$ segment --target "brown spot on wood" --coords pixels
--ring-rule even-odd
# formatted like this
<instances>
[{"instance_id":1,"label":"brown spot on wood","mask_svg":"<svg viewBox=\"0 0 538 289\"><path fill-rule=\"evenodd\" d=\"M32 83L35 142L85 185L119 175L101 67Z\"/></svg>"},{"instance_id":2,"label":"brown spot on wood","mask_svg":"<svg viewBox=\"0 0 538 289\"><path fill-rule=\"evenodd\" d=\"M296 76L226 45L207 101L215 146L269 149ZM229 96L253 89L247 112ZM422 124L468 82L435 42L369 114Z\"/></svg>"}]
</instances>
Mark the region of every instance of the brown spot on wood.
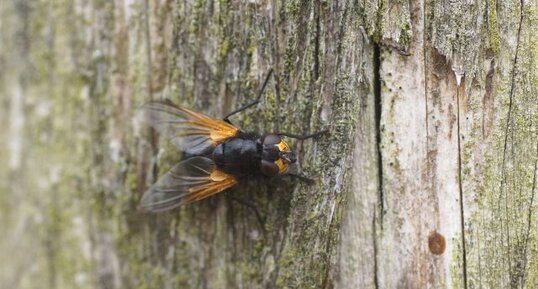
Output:
<instances>
[{"instance_id":1,"label":"brown spot on wood","mask_svg":"<svg viewBox=\"0 0 538 289\"><path fill-rule=\"evenodd\" d=\"M443 235L435 231L429 235L428 240L428 245L430 252L436 255L440 255L443 254L446 248L446 241Z\"/></svg>"}]
</instances>

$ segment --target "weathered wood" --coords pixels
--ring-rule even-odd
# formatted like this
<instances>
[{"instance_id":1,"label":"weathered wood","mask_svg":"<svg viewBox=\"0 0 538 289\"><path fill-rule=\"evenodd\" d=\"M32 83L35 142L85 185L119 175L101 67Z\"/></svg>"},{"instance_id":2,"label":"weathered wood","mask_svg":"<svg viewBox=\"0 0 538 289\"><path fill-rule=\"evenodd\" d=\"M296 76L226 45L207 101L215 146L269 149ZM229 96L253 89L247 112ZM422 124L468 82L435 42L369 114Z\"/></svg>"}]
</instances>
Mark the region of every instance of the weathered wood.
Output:
<instances>
[{"instance_id":1,"label":"weathered wood","mask_svg":"<svg viewBox=\"0 0 538 289\"><path fill-rule=\"evenodd\" d=\"M104 0L35 2L19 0L0 4L0 122L0 139L8 149L1 150L0 219L6 237L0 239L0 288L538 288L538 217L536 211L538 147L538 22L538 1L243 1ZM287 179L268 182L254 181L190 206L158 215L142 212L137 205L145 188L180 159L178 151L144 127L136 117L136 108L150 99L166 98L214 116L221 116L254 98L269 67L275 72L261 103L231 120L245 130L307 132L328 129L331 135L302 142L290 141L299 153L299 170L316 181L311 185ZM253 202L265 220L262 229L252 209L235 201L227 194Z\"/></svg>"}]
</instances>

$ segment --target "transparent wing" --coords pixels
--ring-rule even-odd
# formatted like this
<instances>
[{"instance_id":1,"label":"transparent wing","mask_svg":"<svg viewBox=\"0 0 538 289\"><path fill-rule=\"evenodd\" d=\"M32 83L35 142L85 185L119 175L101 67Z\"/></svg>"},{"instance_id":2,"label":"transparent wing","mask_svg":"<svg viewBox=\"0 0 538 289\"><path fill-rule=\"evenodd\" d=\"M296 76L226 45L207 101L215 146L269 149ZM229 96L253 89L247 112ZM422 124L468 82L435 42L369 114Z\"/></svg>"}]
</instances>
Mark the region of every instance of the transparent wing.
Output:
<instances>
[{"instance_id":1,"label":"transparent wing","mask_svg":"<svg viewBox=\"0 0 538 289\"><path fill-rule=\"evenodd\" d=\"M144 104L141 109L143 111L145 120L161 134L167 137L176 147L185 152L195 155L199 155L205 153L208 149L225 140L236 135L239 130L232 125L222 120L212 118L200 113L194 112L185 108L176 106L169 101L155 101Z\"/></svg>"},{"instance_id":2,"label":"transparent wing","mask_svg":"<svg viewBox=\"0 0 538 289\"><path fill-rule=\"evenodd\" d=\"M192 157L177 164L145 192L141 201L141 206L149 211L158 212L167 210L196 201L200 200L220 192L238 183L236 178L223 172L218 170L211 159L203 157Z\"/></svg>"}]
</instances>

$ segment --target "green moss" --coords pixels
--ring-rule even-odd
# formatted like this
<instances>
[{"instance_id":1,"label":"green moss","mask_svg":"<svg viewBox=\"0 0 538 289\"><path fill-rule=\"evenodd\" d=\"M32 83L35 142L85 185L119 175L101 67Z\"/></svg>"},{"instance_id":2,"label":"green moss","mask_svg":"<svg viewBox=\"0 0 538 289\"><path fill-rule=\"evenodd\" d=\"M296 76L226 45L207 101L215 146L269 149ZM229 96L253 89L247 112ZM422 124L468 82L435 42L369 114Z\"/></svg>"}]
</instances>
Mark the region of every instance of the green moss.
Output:
<instances>
[{"instance_id":1,"label":"green moss","mask_svg":"<svg viewBox=\"0 0 538 289\"><path fill-rule=\"evenodd\" d=\"M228 54L230 49L230 46L229 39L225 37L223 38L222 38L220 43L219 44L219 50L218 55L219 53L219 58L224 59L226 58Z\"/></svg>"},{"instance_id":2,"label":"green moss","mask_svg":"<svg viewBox=\"0 0 538 289\"><path fill-rule=\"evenodd\" d=\"M190 12L192 16L192 19L188 27L188 32L193 34L198 32L200 29L200 24L204 6L204 3L207 1L202 0L198 0L194 2L192 10Z\"/></svg>"},{"instance_id":3,"label":"green moss","mask_svg":"<svg viewBox=\"0 0 538 289\"><path fill-rule=\"evenodd\" d=\"M399 37L398 42L401 46L405 47L408 47L409 44L412 39L412 30L410 22L407 22L407 21L403 23L401 28L400 29L400 39Z\"/></svg>"},{"instance_id":4,"label":"green moss","mask_svg":"<svg viewBox=\"0 0 538 289\"><path fill-rule=\"evenodd\" d=\"M248 43L246 51L247 55L250 58L248 59L252 58L252 57L258 48L258 41L259 43L260 39L253 39L252 37L248 37Z\"/></svg>"},{"instance_id":5,"label":"green moss","mask_svg":"<svg viewBox=\"0 0 538 289\"><path fill-rule=\"evenodd\" d=\"M218 21L219 25L218 32L219 36L218 53L218 59L222 64L220 65L225 65L229 53L234 44L230 42L234 41L230 38L234 37L228 33L229 29L229 25L231 25L230 20L228 18L229 8L230 10L229 4L230 5L229 1L219 1L219 12Z\"/></svg>"},{"instance_id":6,"label":"green moss","mask_svg":"<svg viewBox=\"0 0 538 289\"><path fill-rule=\"evenodd\" d=\"M489 43L490 47L494 53L498 53L500 49L500 35L497 17L496 2L497 1L492 0L488 0L487 4L488 10L488 25L489 39Z\"/></svg>"},{"instance_id":7,"label":"green moss","mask_svg":"<svg viewBox=\"0 0 538 289\"><path fill-rule=\"evenodd\" d=\"M279 274L276 283L277 288L296 288L297 284L294 283L294 279L302 272L294 272L290 270L286 270L279 272ZM293 267L294 263L298 261L298 257L302 255L292 249L288 247L282 254L279 260L279 268L288 268Z\"/></svg>"},{"instance_id":8,"label":"green moss","mask_svg":"<svg viewBox=\"0 0 538 289\"><path fill-rule=\"evenodd\" d=\"M479 287L522 287L532 279L536 281L536 256L533 252L536 247L535 231L532 224L529 228L529 216L534 215L536 210L536 204L531 204L534 173L534 167L536 163L536 140L530 140L529 136L534 133L535 122L528 120L535 119L538 112L536 107L529 108L527 103L537 103L536 95L527 93L536 90L538 83L527 81L536 78L536 50L533 43L532 28L536 26L531 17L523 20L516 67L509 67L506 71L497 72L494 90L495 107L499 107L498 112L494 115L496 124L489 135L483 140L480 120L471 120L471 130L465 136L462 154L464 167L464 172L481 172L479 180L470 173L464 179L464 191L467 202L472 201L476 206L466 221L466 237L468 246L467 267L470 286ZM507 63L513 63L515 51L499 49L496 56ZM476 147L482 147L484 163L476 165ZM469 105L471 112L480 111L480 103ZM470 102L479 102L471 97Z\"/></svg>"},{"instance_id":9,"label":"green moss","mask_svg":"<svg viewBox=\"0 0 538 289\"><path fill-rule=\"evenodd\" d=\"M296 18L292 16L298 16L302 10L303 12L305 7L300 0L292 0L290 1L285 1L284 10L287 15L292 19Z\"/></svg>"}]
</instances>

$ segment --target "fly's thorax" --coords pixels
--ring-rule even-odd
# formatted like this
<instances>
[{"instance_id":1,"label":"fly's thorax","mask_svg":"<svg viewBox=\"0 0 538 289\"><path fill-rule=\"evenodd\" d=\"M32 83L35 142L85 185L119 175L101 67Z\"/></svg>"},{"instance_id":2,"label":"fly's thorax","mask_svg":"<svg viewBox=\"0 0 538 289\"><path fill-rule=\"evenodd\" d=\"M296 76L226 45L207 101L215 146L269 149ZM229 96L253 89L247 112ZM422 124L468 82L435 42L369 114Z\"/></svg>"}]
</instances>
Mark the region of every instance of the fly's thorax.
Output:
<instances>
[{"instance_id":1,"label":"fly's thorax","mask_svg":"<svg viewBox=\"0 0 538 289\"><path fill-rule=\"evenodd\" d=\"M263 150L262 155L261 170L264 175L269 176L274 176L285 173L288 169L290 164L295 163L296 159L294 152L292 152L288 144L279 137L281 136L274 134L269 134L263 137L262 142Z\"/></svg>"},{"instance_id":2,"label":"fly's thorax","mask_svg":"<svg viewBox=\"0 0 538 289\"><path fill-rule=\"evenodd\" d=\"M218 169L228 174L238 177L242 177L253 174L255 172L259 171L260 165L259 161L260 157L261 146L257 139L247 138L243 136L242 136L229 139L217 145L212 153L211 158L215 163Z\"/></svg>"}]
</instances>

